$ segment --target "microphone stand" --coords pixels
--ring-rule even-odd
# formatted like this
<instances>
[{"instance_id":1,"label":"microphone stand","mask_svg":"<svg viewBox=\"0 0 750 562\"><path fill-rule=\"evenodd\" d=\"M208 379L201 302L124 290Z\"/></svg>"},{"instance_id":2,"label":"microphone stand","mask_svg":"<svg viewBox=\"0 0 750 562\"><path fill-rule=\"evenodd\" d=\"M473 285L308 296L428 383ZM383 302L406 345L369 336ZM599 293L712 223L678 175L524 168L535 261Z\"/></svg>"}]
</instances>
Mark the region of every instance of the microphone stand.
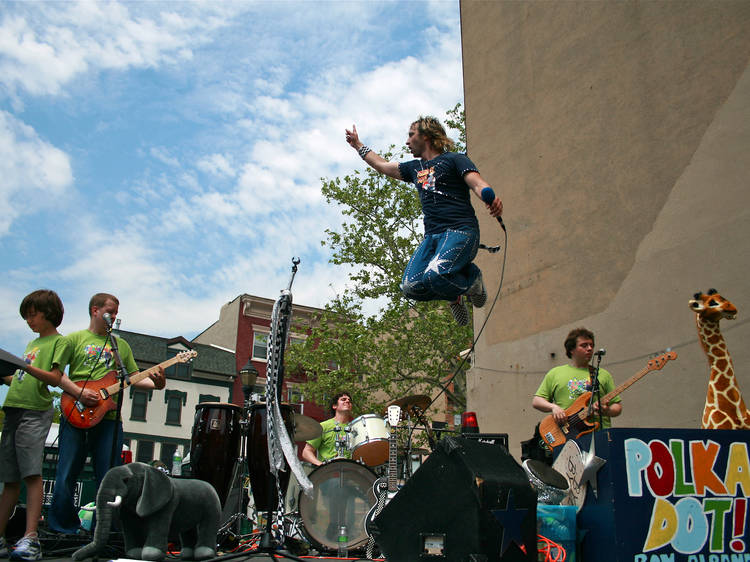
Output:
<instances>
[{"instance_id":1,"label":"microphone stand","mask_svg":"<svg viewBox=\"0 0 750 562\"><path fill-rule=\"evenodd\" d=\"M598 415L599 427L601 430L602 424L602 415L601 392L599 378L599 373L602 354L596 352L596 364L590 367L591 385L592 398L591 403L592 409L595 399L599 407L598 410Z\"/></svg>"},{"instance_id":2,"label":"microphone stand","mask_svg":"<svg viewBox=\"0 0 750 562\"><path fill-rule=\"evenodd\" d=\"M110 468L115 466L117 451L118 438L121 422L121 414L123 398L123 392L125 387L130 385L130 378L119 353L116 337L112 333L112 326L108 322L107 327L107 336L110 340L113 355L117 365L118 378L120 386L116 409L114 429L112 440L112 446L110 460Z\"/></svg>"}]
</instances>

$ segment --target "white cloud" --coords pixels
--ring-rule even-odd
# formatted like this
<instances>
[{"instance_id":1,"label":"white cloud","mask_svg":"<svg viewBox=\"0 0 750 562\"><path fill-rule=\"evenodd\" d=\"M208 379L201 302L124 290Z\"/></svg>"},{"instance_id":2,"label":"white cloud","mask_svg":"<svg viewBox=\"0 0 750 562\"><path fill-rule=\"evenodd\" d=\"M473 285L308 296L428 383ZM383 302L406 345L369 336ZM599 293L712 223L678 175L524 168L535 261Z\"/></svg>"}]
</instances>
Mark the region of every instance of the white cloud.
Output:
<instances>
[{"instance_id":1,"label":"white cloud","mask_svg":"<svg viewBox=\"0 0 750 562\"><path fill-rule=\"evenodd\" d=\"M180 163L178 159L170 154L168 149L164 147L151 147L150 151L150 155L157 160L165 164L170 167L178 168L180 167Z\"/></svg>"},{"instance_id":2,"label":"white cloud","mask_svg":"<svg viewBox=\"0 0 750 562\"><path fill-rule=\"evenodd\" d=\"M68 2L64 3L15 3L13 13L7 13L0 24L0 80L10 92L26 91L34 95L56 95L75 78L91 70L157 67L161 64L175 64L192 58L194 48L210 38L208 33L225 24L224 8L203 4L195 13L186 15L159 11L148 3L127 5L117 2ZM183 4L184 11L191 12L191 6ZM131 15L131 10L138 12L137 16Z\"/></svg>"},{"instance_id":3,"label":"white cloud","mask_svg":"<svg viewBox=\"0 0 750 562\"><path fill-rule=\"evenodd\" d=\"M341 176L365 165L344 140L343 129L356 122L365 142L377 150L404 143L409 123L420 113L441 115L463 97L456 3L418 4L421 20L439 11L439 27L404 38L409 50L380 58L379 51L393 48L391 28L402 21L383 21L383 16L414 8L387 3L147 3L87 2L18 4L0 19L0 85L23 105L33 103L58 112L75 130L58 133L59 144L76 157L76 186L86 216L61 216L60 238L50 250L59 253L65 266L45 276L36 266L15 266L0 283L0 309L15 310L21 297L45 281L62 290L67 311L63 332L87 325L86 303L93 292L110 291L119 296L124 329L167 335L195 335L217 318L221 304L244 292L274 299L288 282L292 255L303 258L293 289L296 303L321 307L345 286L347 269L327 263L329 250L320 246L326 228L338 228L343 219L339 209L322 199L320 178ZM27 213L18 196L30 187L36 204L52 202L74 186L70 158L17 117L0 111L0 206L8 200L16 213ZM79 175L79 162L99 156L92 143L103 139L106 144L117 140L115 161L87 165ZM126 111L113 112L107 105L111 98L124 99L139 111L135 133L124 126L134 118ZM84 131L75 129L83 115L100 123ZM117 207L106 212L91 211L105 206L112 193ZM21 323L14 333L28 339L28 329ZM158 116L146 111L154 103ZM113 230L111 216L119 217Z\"/></svg>"},{"instance_id":4,"label":"white cloud","mask_svg":"<svg viewBox=\"0 0 750 562\"><path fill-rule=\"evenodd\" d=\"M231 164L229 158L221 154L210 154L201 159L197 163L197 168L202 171L215 176L234 177L236 173Z\"/></svg>"},{"instance_id":5,"label":"white cloud","mask_svg":"<svg viewBox=\"0 0 750 562\"><path fill-rule=\"evenodd\" d=\"M0 208L5 209L0 219L0 237L7 233L15 219L24 214L31 214L51 205L72 185L73 177L70 161L68 155L41 139L34 130L10 114L0 110L0 189Z\"/></svg>"}]
</instances>

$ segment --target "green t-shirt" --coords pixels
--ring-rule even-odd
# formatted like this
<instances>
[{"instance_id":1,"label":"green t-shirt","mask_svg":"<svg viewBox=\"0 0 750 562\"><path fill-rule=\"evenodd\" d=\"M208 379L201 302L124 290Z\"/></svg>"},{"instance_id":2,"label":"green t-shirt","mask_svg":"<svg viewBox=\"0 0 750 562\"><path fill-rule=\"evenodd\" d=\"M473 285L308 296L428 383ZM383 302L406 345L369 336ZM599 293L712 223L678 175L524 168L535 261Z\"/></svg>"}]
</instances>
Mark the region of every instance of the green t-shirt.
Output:
<instances>
[{"instance_id":1,"label":"green t-shirt","mask_svg":"<svg viewBox=\"0 0 750 562\"><path fill-rule=\"evenodd\" d=\"M45 411L52 408L53 400L47 384L28 373L19 369L14 374L3 406L21 408L31 410ZM59 334L51 335L34 339L27 345L23 358L26 363L45 371L51 371L55 364L62 370L67 363L70 355L68 344L64 337Z\"/></svg>"},{"instance_id":2,"label":"green t-shirt","mask_svg":"<svg viewBox=\"0 0 750 562\"><path fill-rule=\"evenodd\" d=\"M69 364L68 375L71 381L76 382L88 379L93 380L99 380L111 371L118 369L111 347L111 343L106 336L98 335L86 329L64 336L69 341L71 357ZM135 361L129 343L117 336L117 346L119 354L128 373L131 374L139 370ZM115 419L117 413L113 411L106 414L105 419ZM119 394L112 396L115 401L119 400Z\"/></svg>"},{"instance_id":3,"label":"green t-shirt","mask_svg":"<svg viewBox=\"0 0 750 562\"><path fill-rule=\"evenodd\" d=\"M577 368L570 365L562 365L552 369L547 373L535 394L561 407L566 409L579 397L586 392L590 391L590 376L588 368ZM615 389L614 380L609 372L600 368L599 373L600 392L602 397ZM611 418L607 416L602 416L602 428L611 427ZM617 395L610 403L617 403L622 400Z\"/></svg>"},{"instance_id":4,"label":"green t-shirt","mask_svg":"<svg viewBox=\"0 0 750 562\"><path fill-rule=\"evenodd\" d=\"M317 450L317 458L322 461L327 461L337 456L335 445L336 437L337 433L335 431L336 422L335 417L321 422L322 432L321 436L307 442ZM340 431L338 434L341 440L344 434L343 431L347 428L349 424L339 424ZM344 449L341 454L348 459L352 456L348 449Z\"/></svg>"}]
</instances>

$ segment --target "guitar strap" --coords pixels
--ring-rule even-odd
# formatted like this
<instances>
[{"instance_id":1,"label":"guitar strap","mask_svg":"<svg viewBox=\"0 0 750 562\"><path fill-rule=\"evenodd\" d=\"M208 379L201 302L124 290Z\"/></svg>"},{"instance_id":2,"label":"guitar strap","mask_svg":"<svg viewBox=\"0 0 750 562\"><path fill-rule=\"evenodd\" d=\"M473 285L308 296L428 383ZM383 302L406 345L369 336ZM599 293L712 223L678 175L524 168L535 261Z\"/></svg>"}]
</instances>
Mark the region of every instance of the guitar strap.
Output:
<instances>
[{"instance_id":1,"label":"guitar strap","mask_svg":"<svg viewBox=\"0 0 750 562\"><path fill-rule=\"evenodd\" d=\"M74 396L74 406L80 403L80 398L86 386L91 379L93 372L100 360L106 346L107 341L114 336L108 332L104 342L99 350L99 352L95 359L83 384L80 388L77 396ZM73 413L72 408L64 417L66 422L70 423L70 418ZM61 415L66 414L64 413L61 406ZM55 442L57 441L59 436L55 436ZM84 406L80 405L81 409Z\"/></svg>"},{"instance_id":2,"label":"guitar strap","mask_svg":"<svg viewBox=\"0 0 750 562\"><path fill-rule=\"evenodd\" d=\"M374 520L380 514L385 505L388 494L387 487L380 495L378 499L377 506L374 513L373 518ZM366 549L366 556L369 560L373 558L373 554L375 542L374 535L370 534L368 538L368 541Z\"/></svg>"}]
</instances>

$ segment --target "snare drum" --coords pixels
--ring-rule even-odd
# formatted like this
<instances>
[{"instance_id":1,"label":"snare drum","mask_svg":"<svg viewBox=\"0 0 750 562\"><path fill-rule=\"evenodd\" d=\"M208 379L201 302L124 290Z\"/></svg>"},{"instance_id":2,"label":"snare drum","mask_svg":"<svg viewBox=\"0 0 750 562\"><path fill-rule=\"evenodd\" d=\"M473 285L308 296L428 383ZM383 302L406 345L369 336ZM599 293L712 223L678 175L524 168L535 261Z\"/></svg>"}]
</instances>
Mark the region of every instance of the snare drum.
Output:
<instances>
[{"instance_id":1,"label":"snare drum","mask_svg":"<svg viewBox=\"0 0 750 562\"><path fill-rule=\"evenodd\" d=\"M240 455L241 429L240 431L241 408L233 404L210 402L196 404L196 410L192 432L190 454L192 473L194 477L210 483L215 489L223 507L227 498L235 465Z\"/></svg>"},{"instance_id":2,"label":"snare drum","mask_svg":"<svg viewBox=\"0 0 750 562\"><path fill-rule=\"evenodd\" d=\"M349 445L352 458L356 460L361 460L370 467L380 465L388 461L389 451L388 441L389 433L383 418L373 414L358 416L349 425L350 430Z\"/></svg>"},{"instance_id":3,"label":"snare drum","mask_svg":"<svg viewBox=\"0 0 750 562\"><path fill-rule=\"evenodd\" d=\"M278 507L278 496L275 483L270 472L270 463L268 457L267 424L267 413L266 404L256 403L251 406L249 417L249 432L247 440L247 455L251 487L256 508L260 511L276 511ZM286 430L291 437L294 431L294 412L291 405L279 405ZM284 470L277 472L281 491L285 493L288 486L291 470L284 458Z\"/></svg>"},{"instance_id":4,"label":"snare drum","mask_svg":"<svg viewBox=\"0 0 750 562\"><path fill-rule=\"evenodd\" d=\"M532 488L537 492L538 499L538 503L547 504L560 504L568 493L569 488L569 484L565 476L542 461L528 459L523 462L523 467L526 473Z\"/></svg>"},{"instance_id":5,"label":"snare drum","mask_svg":"<svg viewBox=\"0 0 750 562\"><path fill-rule=\"evenodd\" d=\"M359 462L348 459L336 459L319 466L308 475L314 486L312 495L299 494L298 505L303 527L303 532L310 542L320 551L336 551L338 547L338 537L340 528L346 525L348 541L344 546L350 551L366 546L368 536L364 527L364 520L369 511L376 503L373 486L377 478L374 472Z\"/></svg>"}]
</instances>

